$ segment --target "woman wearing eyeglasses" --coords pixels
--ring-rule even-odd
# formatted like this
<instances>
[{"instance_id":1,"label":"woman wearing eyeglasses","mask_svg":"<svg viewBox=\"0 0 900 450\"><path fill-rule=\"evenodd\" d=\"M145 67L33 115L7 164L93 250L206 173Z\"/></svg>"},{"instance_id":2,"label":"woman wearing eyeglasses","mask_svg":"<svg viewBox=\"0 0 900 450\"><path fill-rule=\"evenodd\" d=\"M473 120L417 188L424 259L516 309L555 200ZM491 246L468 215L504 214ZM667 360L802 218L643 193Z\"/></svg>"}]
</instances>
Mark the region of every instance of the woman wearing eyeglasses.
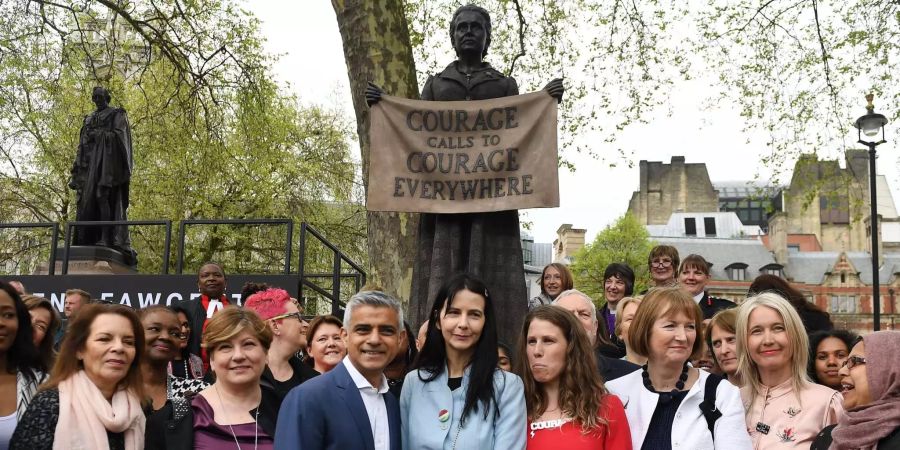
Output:
<instances>
[{"instance_id":1,"label":"woman wearing eyeglasses","mask_svg":"<svg viewBox=\"0 0 900 450\"><path fill-rule=\"evenodd\" d=\"M675 274L680 262L678 251L674 247L666 245L660 245L653 248L648 257L648 264L652 281L653 287L663 287L674 286L676 283Z\"/></svg>"},{"instance_id":2,"label":"woman wearing eyeglasses","mask_svg":"<svg viewBox=\"0 0 900 450\"><path fill-rule=\"evenodd\" d=\"M167 401L177 397L182 397L191 392L196 393L206 388L209 384L199 379L185 379L172 376L168 372L168 366L178 351L178 345L181 335L177 314L171 309L162 305L155 305L140 310L139 315L144 331L145 340L144 357L140 364L145 394L149 399L153 411L161 409Z\"/></svg>"},{"instance_id":3,"label":"woman wearing eyeglasses","mask_svg":"<svg viewBox=\"0 0 900 450\"><path fill-rule=\"evenodd\" d=\"M808 339L799 315L787 300L775 293L766 292L749 298L739 307L736 329L738 372L743 383L741 392L746 411L746 423L754 449L807 449L821 429L835 423L844 415L841 396L831 388L811 382L806 371L809 355Z\"/></svg>"},{"instance_id":4,"label":"woman wearing eyeglasses","mask_svg":"<svg viewBox=\"0 0 900 450\"><path fill-rule=\"evenodd\" d=\"M848 358L839 371L846 413L836 426L829 426L822 431L813 443L810 450L847 450L852 449L877 450L900 449L900 365L896 364L900 356L900 331L880 331L868 335L860 340L854 345Z\"/></svg>"},{"instance_id":5,"label":"woman wearing eyeglasses","mask_svg":"<svg viewBox=\"0 0 900 450\"><path fill-rule=\"evenodd\" d=\"M292 301L288 293L284 289L270 288L250 296L245 303L245 308L255 311L267 324L273 335L272 342L267 355L267 364L262 375L261 382L270 384L282 399L291 389L319 374L303 363L294 355L306 346L306 337L304 331L304 322L298 305Z\"/></svg>"}]
</instances>

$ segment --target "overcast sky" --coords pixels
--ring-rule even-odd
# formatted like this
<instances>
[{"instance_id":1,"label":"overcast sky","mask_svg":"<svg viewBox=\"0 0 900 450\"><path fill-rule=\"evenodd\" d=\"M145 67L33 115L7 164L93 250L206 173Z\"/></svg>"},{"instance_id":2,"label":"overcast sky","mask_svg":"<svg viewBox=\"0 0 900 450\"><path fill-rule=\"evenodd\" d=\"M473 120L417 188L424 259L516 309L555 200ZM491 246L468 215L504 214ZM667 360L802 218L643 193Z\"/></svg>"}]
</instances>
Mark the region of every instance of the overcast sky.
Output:
<instances>
[{"instance_id":1,"label":"overcast sky","mask_svg":"<svg viewBox=\"0 0 900 450\"><path fill-rule=\"evenodd\" d=\"M704 110L700 103L709 95L708 81L698 80L679 83L672 97L673 112L670 118L661 113L652 116L647 125L631 126L620 135L618 145L634 152L634 168L620 164L616 169L583 155L565 155L578 166L575 173L560 168L560 208L527 210L523 220L532 222L531 232L537 242L553 242L559 225L570 222L575 228L585 228L589 239L626 211L633 191L637 189L639 180L638 160L669 162L674 155L684 155L687 163L705 162L712 181L751 180L762 169L758 157L767 150L764 138L741 133L742 121L735 109L723 104L718 110ZM275 67L275 76L304 102L342 108L349 121L353 119L352 104L340 35L331 2L324 0L255 0L244 5L260 19L267 51L281 56ZM896 205L900 199L900 171L897 166L900 141L888 135L890 142L878 147L878 173L887 175ZM860 99L860 109L849 113L848 121L864 113L864 100ZM446 57L448 63L454 59L449 53ZM614 147L605 151L612 157ZM888 132L898 129L892 123ZM547 74L548 81L558 74Z\"/></svg>"}]
</instances>

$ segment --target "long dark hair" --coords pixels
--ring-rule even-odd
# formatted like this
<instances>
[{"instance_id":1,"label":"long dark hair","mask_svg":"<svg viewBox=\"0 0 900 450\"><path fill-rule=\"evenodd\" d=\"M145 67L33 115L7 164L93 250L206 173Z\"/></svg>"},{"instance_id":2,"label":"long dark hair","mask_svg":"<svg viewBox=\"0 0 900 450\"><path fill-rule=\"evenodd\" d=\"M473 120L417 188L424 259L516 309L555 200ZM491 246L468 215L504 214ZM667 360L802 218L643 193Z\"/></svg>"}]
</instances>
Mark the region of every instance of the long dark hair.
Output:
<instances>
[{"instance_id":1,"label":"long dark hair","mask_svg":"<svg viewBox=\"0 0 900 450\"><path fill-rule=\"evenodd\" d=\"M18 328L12 344L6 354L7 366L6 371L11 374L21 372L30 382L35 380L35 371L47 371L33 342L33 329L31 323L31 316L19 293L9 283L0 280L0 288L12 298L17 317ZM45 336L45 339L53 339L53 336Z\"/></svg>"},{"instance_id":2,"label":"long dark hair","mask_svg":"<svg viewBox=\"0 0 900 450\"><path fill-rule=\"evenodd\" d=\"M190 336L193 335L194 326L192 316L190 312L183 305L179 304L173 304L168 307L177 314L184 314L187 319L188 324L190 331L186 337L188 341L190 340ZM190 343L188 343L184 348L179 350L180 355L182 360L188 360L190 356Z\"/></svg>"},{"instance_id":3,"label":"long dark hair","mask_svg":"<svg viewBox=\"0 0 900 450\"><path fill-rule=\"evenodd\" d=\"M499 409L495 400L494 377L499 357L497 350L498 346L497 327L491 296L483 281L469 274L460 274L451 278L442 285L433 302L429 318L426 341L416 360L414 368L420 369L418 377L425 382L434 381L445 370L447 358L446 345L442 332L438 328L442 312L451 305L456 294L461 291L468 290L484 297L485 323L470 363L470 377L460 424L465 424L466 419L477 407L478 402L481 402L486 420L492 405L495 417L499 417Z\"/></svg>"}]
</instances>

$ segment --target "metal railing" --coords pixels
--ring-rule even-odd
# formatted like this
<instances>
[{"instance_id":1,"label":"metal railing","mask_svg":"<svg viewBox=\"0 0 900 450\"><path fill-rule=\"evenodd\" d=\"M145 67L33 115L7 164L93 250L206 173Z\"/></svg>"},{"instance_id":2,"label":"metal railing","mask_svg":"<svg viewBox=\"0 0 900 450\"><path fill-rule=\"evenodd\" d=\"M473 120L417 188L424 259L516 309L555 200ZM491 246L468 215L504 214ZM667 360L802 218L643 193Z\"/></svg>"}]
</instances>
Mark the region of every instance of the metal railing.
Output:
<instances>
[{"instance_id":1,"label":"metal railing","mask_svg":"<svg viewBox=\"0 0 900 450\"><path fill-rule=\"evenodd\" d=\"M307 288L330 301L332 314L340 316L345 305L341 300L341 283L348 279L352 280L355 293L366 283L366 271L308 223L302 221L300 233L297 270L299 294L303 298L303 290ZM175 262L175 274L181 275L184 269L185 245L187 227L194 225L260 225L264 226L277 225L285 226L287 231L285 240L283 274L291 275L291 261L293 253L294 222L289 219L194 219L180 221L178 231L177 258ZM136 220L134 221L73 221L65 224L65 231L61 270L61 275L67 275L74 230L80 227L98 226L165 226L165 241L160 274L165 275L169 274L172 233L172 220ZM55 267L57 258L57 242L59 238L60 224L55 222L42 222L40 223L0 223L0 229L39 228L49 228L51 232L51 239L48 275L56 275ZM331 272L305 272L307 267L308 244L319 241L331 255ZM331 288L320 285L316 280L331 279ZM351 268L349 273L344 273L344 263Z\"/></svg>"},{"instance_id":2,"label":"metal railing","mask_svg":"<svg viewBox=\"0 0 900 450\"><path fill-rule=\"evenodd\" d=\"M290 274L290 268L292 252L293 231L294 225L293 221L289 219L195 219L181 221L179 227L179 241L178 254L176 262L176 274L182 274L183 270L185 243L186 227L192 225L287 225L287 230L284 251L285 255L284 262L284 274Z\"/></svg>"},{"instance_id":3,"label":"metal railing","mask_svg":"<svg viewBox=\"0 0 900 450\"><path fill-rule=\"evenodd\" d=\"M300 295L304 294L302 288L307 287L331 300L331 314L340 317L344 306L341 302L341 284L342 278L353 277L355 285L355 292L359 291L366 280L366 273L357 263L352 260L307 223L303 222L301 226L299 254L298 261L298 270L301 276ZM305 274L305 262L307 238L308 235L313 237L333 252L332 270L330 274L313 273ZM309 278L325 278L331 276L331 292L309 280ZM342 272L343 263L347 263L356 273L347 275Z\"/></svg>"},{"instance_id":4,"label":"metal railing","mask_svg":"<svg viewBox=\"0 0 900 450\"><path fill-rule=\"evenodd\" d=\"M51 228L50 254L48 264L48 271L49 275L55 275L55 268L57 245L59 233L59 224L55 222L39 222L35 223L0 223L0 229L38 228Z\"/></svg>"}]
</instances>

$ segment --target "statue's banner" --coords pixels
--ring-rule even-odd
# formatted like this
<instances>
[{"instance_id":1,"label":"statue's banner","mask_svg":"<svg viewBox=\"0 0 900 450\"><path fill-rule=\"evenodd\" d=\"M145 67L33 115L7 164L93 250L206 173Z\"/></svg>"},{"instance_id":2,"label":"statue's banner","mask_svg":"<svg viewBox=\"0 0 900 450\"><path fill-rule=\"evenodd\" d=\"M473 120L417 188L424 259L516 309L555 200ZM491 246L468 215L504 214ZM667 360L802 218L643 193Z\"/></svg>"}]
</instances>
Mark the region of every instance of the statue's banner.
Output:
<instances>
[{"instance_id":1,"label":"statue's banner","mask_svg":"<svg viewBox=\"0 0 900 450\"><path fill-rule=\"evenodd\" d=\"M371 145L368 184L367 209L372 211L424 212L433 213L465 213L559 206L557 147L557 100L541 91L523 95L486 100L445 102L423 101L384 96L372 109L370 136Z\"/></svg>"}]
</instances>

